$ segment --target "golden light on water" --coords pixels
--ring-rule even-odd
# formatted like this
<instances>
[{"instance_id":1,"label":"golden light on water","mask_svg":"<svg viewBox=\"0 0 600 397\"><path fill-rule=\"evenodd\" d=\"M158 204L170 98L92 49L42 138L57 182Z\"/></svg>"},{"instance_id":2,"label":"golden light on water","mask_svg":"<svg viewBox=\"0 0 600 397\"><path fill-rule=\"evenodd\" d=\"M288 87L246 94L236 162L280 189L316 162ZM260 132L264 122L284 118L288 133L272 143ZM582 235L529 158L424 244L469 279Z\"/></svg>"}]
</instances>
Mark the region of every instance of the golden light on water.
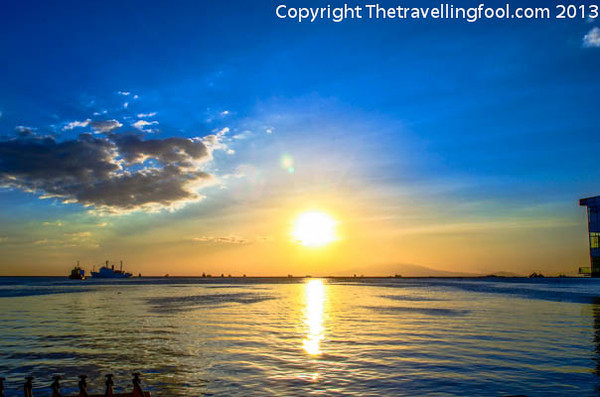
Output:
<instances>
[{"instance_id":1,"label":"golden light on water","mask_svg":"<svg viewBox=\"0 0 600 397\"><path fill-rule=\"evenodd\" d=\"M308 327L308 331L306 337L303 341L303 348L309 355L317 355L321 354L321 342L324 338L323 316L324 312L325 292L325 286L322 280L315 279L308 281L305 285L306 307L305 323Z\"/></svg>"},{"instance_id":2,"label":"golden light on water","mask_svg":"<svg viewBox=\"0 0 600 397\"><path fill-rule=\"evenodd\" d=\"M319 247L330 243L336 240L336 222L332 217L325 213L321 212L305 212L297 218L292 232L292 236L295 241L302 245L312 247Z\"/></svg>"}]
</instances>

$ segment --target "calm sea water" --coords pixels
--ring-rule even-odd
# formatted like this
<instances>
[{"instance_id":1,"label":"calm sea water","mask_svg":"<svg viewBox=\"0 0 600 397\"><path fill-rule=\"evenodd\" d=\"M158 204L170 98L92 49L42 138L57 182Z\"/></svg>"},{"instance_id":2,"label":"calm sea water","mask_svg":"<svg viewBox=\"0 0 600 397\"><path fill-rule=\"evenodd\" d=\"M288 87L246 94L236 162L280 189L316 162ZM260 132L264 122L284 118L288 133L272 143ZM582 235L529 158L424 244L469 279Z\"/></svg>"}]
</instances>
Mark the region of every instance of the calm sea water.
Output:
<instances>
[{"instance_id":1,"label":"calm sea water","mask_svg":"<svg viewBox=\"0 0 600 397\"><path fill-rule=\"evenodd\" d=\"M114 373L118 390L130 385L131 371L142 371L144 384L155 396L367 395L429 395L494 396L521 394L532 396L597 395L600 381L600 279L164 279L136 279L116 281L71 281L55 278L0 278L0 376L7 377L7 395L22 395L23 377L35 375L36 393L47 393L52 374L64 374L63 392L76 392L77 374L88 374L91 391L102 391L103 374Z\"/></svg>"}]
</instances>

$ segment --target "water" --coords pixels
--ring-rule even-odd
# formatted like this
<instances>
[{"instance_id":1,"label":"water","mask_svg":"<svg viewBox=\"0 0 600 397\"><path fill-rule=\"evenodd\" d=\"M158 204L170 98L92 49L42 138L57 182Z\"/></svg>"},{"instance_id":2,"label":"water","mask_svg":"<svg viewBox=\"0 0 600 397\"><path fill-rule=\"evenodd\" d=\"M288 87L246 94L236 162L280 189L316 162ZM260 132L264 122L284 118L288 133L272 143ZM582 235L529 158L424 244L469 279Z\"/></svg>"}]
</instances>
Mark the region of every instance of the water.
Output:
<instances>
[{"instance_id":1,"label":"water","mask_svg":"<svg viewBox=\"0 0 600 397\"><path fill-rule=\"evenodd\" d=\"M424 395L497 396L515 394L534 396L596 395L600 382L600 280L590 279L188 279L150 279L69 281L61 278L0 278L0 375L7 377L7 395L22 395L23 376L35 375L35 393L47 395L52 374L64 374L63 392L75 393L78 374L88 374L91 391L101 392L104 373L114 373L118 391L130 386L131 372L141 370L145 387L156 396L241 395L361 395Z\"/></svg>"}]
</instances>

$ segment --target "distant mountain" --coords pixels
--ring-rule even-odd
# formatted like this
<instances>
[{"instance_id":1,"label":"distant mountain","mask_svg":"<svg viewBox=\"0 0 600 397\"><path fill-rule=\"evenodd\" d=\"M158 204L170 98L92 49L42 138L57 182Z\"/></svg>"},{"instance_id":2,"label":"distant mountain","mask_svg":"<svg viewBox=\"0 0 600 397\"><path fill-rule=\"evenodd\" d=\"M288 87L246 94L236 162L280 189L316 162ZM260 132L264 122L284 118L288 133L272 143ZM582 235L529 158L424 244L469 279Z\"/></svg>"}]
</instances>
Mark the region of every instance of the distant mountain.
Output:
<instances>
[{"instance_id":1,"label":"distant mountain","mask_svg":"<svg viewBox=\"0 0 600 397\"><path fill-rule=\"evenodd\" d=\"M474 277L481 276L481 274L474 273L456 272L446 271L418 265L410 264L391 264L387 265L380 265L367 268L361 268L349 269L350 274L354 274L368 276L392 276L396 274L399 274L404 277Z\"/></svg>"},{"instance_id":2,"label":"distant mountain","mask_svg":"<svg viewBox=\"0 0 600 397\"><path fill-rule=\"evenodd\" d=\"M498 272L493 272L485 275L487 275L501 277L524 277L524 275L511 272L501 271L496 271Z\"/></svg>"}]
</instances>

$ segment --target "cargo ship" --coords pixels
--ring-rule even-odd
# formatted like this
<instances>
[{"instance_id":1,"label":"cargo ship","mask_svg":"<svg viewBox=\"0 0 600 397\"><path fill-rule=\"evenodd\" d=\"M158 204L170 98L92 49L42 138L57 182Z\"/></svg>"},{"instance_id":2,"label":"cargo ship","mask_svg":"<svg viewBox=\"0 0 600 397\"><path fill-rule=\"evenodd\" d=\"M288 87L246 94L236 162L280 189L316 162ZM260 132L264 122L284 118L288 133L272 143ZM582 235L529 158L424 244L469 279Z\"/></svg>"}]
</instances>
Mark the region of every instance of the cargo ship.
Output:
<instances>
[{"instance_id":1,"label":"cargo ship","mask_svg":"<svg viewBox=\"0 0 600 397\"><path fill-rule=\"evenodd\" d=\"M72 269L70 275L69 274L69 279L78 280L85 280L85 270L80 267L79 262L80 261L77 261L77 265Z\"/></svg>"},{"instance_id":2,"label":"cargo ship","mask_svg":"<svg viewBox=\"0 0 600 397\"><path fill-rule=\"evenodd\" d=\"M119 278L127 278L132 277L132 274L124 271L122 268L123 264L121 260L120 265L120 269L115 270L115 265L109 265L109 261L106 261L104 266L100 267L99 271L91 271L92 278L106 278L110 279Z\"/></svg>"}]
</instances>

